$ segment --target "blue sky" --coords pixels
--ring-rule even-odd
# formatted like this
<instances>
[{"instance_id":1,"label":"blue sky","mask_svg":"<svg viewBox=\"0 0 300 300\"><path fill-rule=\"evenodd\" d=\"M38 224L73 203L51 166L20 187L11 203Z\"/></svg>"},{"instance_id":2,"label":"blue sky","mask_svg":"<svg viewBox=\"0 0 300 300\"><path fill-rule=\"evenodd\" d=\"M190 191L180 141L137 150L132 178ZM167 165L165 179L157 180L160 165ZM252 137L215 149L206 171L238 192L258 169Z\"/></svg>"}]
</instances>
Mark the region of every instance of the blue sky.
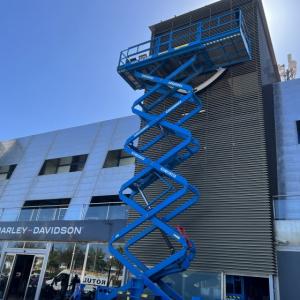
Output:
<instances>
[{"instance_id":1,"label":"blue sky","mask_svg":"<svg viewBox=\"0 0 300 300\"><path fill-rule=\"evenodd\" d=\"M130 107L133 100L137 98L138 92L133 91L121 78L116 71L120 50L148 39L150 33L147 26L213 2L204 0L113 0L0 0L0 87L1 121L0 140L7 139L90 123L131 114ZM296 31L300 26L299 10L300 4L299 0L263 0L278 62L285 63L287 53L291 52L300 64L300 44Z\"/></svg>"}]
</instances>

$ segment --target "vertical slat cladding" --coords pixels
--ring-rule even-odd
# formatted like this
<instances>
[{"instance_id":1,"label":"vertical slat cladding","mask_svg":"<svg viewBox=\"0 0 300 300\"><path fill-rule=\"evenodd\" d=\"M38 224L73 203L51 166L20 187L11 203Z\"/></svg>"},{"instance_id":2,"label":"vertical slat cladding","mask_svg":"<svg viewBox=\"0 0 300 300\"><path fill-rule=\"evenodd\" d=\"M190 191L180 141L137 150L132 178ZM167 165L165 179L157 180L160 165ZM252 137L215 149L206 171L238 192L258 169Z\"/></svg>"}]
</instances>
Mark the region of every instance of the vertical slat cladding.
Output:
<instances>
[{"instance_id":1,"label":"vertical slat cladding","mask_svg":"<svg viewBox=\"0 0 300 300\"><path fill-rule=\"evenodd\" d=\"M197 270L234 272L261 275L267 275L275 272L273 245L270 193L265 132L262 89L257 28L257 19L258 7L257 1L221 1L204 8L203 16L207 17L207 12L219 12L230 3L232 7L239 6L243 10L252 44L252 61L230 67L222 78L203 93L202 97L205 111L186 124L201 141L201 151L175 170L184 176L201 191L201 199L193 208L187 211L172 223L186 226L187 231L197 246L197 256L193 263L192 268ZM145 263L152 265L155 258L162 258L159 248L162 242L156 235L137 245L134 250ZM159 192L155 185L148 190L154 195ZM157 156L161 155L161 149L157 148L151 155ZM130 222L137 217L132 211L129 216ZM139 163L136 168L136 173L143 168ZM199 19L201 15L201 9L196 14ZM154 25L153 32L159 32L160 28L156 30ZM195 18L195 12L191 12L191 17ZM145 142L143 137L139 143Z\"/></svg>"}]
</instances>

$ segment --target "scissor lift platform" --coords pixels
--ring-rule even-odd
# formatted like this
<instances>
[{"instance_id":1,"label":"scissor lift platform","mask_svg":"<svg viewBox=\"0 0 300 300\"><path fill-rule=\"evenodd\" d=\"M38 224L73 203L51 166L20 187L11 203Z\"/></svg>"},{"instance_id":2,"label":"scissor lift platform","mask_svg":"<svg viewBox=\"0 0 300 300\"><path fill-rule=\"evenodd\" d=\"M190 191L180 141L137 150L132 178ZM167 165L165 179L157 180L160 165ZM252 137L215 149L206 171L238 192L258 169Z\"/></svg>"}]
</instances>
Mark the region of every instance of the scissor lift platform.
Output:
<instances>
[{"instance_id":1,"label":"scissor lift platform","mask_svg":"<svg viewBox=\"0 0 300 300\"><path fill-rule=\"evenodd\" d=\"M135 71L147 74L152 74L159 70L159 76L164 77L172 70L177 68L185 61L197 53L197 59L194 64L197 69L202 68L204 73L223 67L247 61L251 58L250 43L242 12L239 10L235 10L209 18L169 32L166 34L159 35L148 41L132 46L121 52L119 61L118 70L119 74L135 89L144 89L143 85L135 75Z\"/></svg>"},{"instance_id":2,"label":"scissor lift platform","mask_svg":"<svg viewBox=\"0 0 300 300\"><path fill-rule=\"evenodd\" d=\"M121 52L118 69L119 74L135 89L145 89L145 93L133 102L132 111L143 121L140 129L126 140L124 150L138 160L144 167L122 185L119 193L120 199L138 213L138 217L113 236L109 244L110 253L124 265L133 276L126 284L119 288L99 287L96 293L96 300L116 300L121 293L129 294L131 300L140 300L146 287L160 300L180 300L184 299L169 282L165 280L167 276L187 270L195 256L196 247L182 226L173 226L171 221L195 204L201 196L198 189L187 181L181 174L177 173L176 167L186 161L200 150L200 143L183 124L203 110L199 94L201 84L195 87L194 83L199 81L199 75L222 68L206 81L210 81L227 67L250 59L250 45L241 10L233 10L226 13L193 23L162 35L156 36L151 40L129 48ZM167 252L150 267L131 249L139 243L154 233L161 234ZM155 183L163 187L159 195L148 193L148 188ZM125 240L124 248L121 252L118 247L120 240ZM159 157L150 156L151 151L159 152Z\"/></svg>"}]
</instances>

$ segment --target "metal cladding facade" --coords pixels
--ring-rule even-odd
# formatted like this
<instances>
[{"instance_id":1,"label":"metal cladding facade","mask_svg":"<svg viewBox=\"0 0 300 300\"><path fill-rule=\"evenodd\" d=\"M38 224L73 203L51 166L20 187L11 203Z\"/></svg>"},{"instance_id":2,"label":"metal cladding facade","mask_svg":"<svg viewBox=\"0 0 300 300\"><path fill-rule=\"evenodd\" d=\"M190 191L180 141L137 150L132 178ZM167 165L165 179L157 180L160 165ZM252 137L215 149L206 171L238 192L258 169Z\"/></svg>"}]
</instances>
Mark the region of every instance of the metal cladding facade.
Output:
<instances>
[{"instance_id":1,"label":"metal cladding facade","mask_svg":"<svg viewBox=\"0 0 300 300\"><path fill-rule=\"evenodd\" d=\"M16 221L19 215L20 208L24 205L24 201L29 201L66 198L70 198L71 200L64 220L79 220L83 217L87 207L90 203L92 196L116 195L121 184L134 174L134 164L111 168L102 168L108 151L118 149L122 149L125 138L133 131L137 130L139 123L138 118L131 116L122 118L56 131L5 141L0 141L0 166L16 164L17 166L9 180L0 180L0 194L1 212L0 221ZM42 176L38 175L45 160L81 154L89 154L83 172L66 172Z\"/></svg>"},{"instance_id":2,"label":"metal cladding facade","mask_svg":"<svg viewBox=\"0 0 300 300\"><path fill-rule=\"evenodd\" d=\"M229 68L217 81L200 95L204 105L204 111L186 125L201 142L201 151L179 167L176 171L180 173L199 189L201 193L200 201L194 206L171 223L185 227L188 234L197 244L197 256L191 267L194 270L261 276L267 276L276 272L273 242L272 202L271 198L275 193L276 169L272 168L276 155L271 153L275 151L273 147L274 127L268 122L273 122L273 115L271 93L264 93L264 86L269 85L279 80L274 54L261 2L257 0L242 0L238 1L220 1L213 4L149 27L154 36L188 24L192 22L218 14L231 9L240 8L244 15L251 42L252 60ZM151 266L164 256L163 240L158 232L135 247L136 254ZM158 156L168 144L157 146L156 153L151 152L151 156ZM156 185L148 191L152 196L159 193L162 188ZM198 77L194 83L203 81L205 77ZM131 211L130 221L135 219L136 215ZM136 168L136 173L144 167L138 164ZM145 143L147 138L143 138L138 143ZM266 111L269 118L266 122Z\"/></svg>"}]
</instances>

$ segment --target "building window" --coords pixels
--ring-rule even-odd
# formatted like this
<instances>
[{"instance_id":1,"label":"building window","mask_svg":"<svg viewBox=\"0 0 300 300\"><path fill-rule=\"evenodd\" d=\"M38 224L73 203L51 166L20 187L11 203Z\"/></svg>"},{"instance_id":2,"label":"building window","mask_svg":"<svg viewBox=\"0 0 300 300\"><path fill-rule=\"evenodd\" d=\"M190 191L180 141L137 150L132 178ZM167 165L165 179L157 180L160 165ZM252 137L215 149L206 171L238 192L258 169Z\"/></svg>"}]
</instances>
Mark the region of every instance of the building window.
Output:
<instances>
[{"instance_id":1,"label":"building window","mask_svg":"<svg viewBox=\"0 0 300 300\"><path fill-rule=\"evenodd\" d=\"M227 294L238 294L238 295L242 294L242 278L239 276L233 276L227 275L226 278L226 290Z\"/></svg>"},{"instance_id":2,"label":"building window","mask_svg":"<svg viewBox=\"0 0 300 300\"><path fill-rule=\"evenodd\" d=\"M86 162L88 154L83 154L85 155L81 155L50 159L46 160L43 165L40 171L39 175L46 175L60 173L82 171Z\"/></svg>"},{"instance_id":3,"label":"building window","mask_svg":"<svg viewBox=\"0 0 300 300\"><path fill-rule=\"evenodd\" d=\"M221 297L222 283L222 277L220 273L214 272L204 272L191 270L187 270L182 273L177 273L169 275L165 278L165 282L172 286L176 287L176 291L181 295L183 299L192 299L194 295L196 299L210 300L223 299L230 300L229 299ZM237 299L239 298L231 298L233 299ZM259 299L255 298L257 300Z\"/></svg>"},{"instance_id":4,"label":"building window","mask_svg":"<svg viewBox=\"0 0 300 300\"><path fill-rule=\"evenodd\" d=\"M16 164L13 165L1 166L0 167L0 180L5 180L10 178L16 166Z\"/></svg>"},{"instance_id":5,"label":"building window","mask_svg":"<svg viewBox=\"0 0 300 300\"><path fill-rule=\"evenodd\" d=\"M270 299L269 280L268 278L252 277L240 276L230 275L226 275L226 299L251 299L254 294L256 299Z\"/></svg>"},{"instance_id":6,"label":"building window","mask_svg":"<svg viewBox=\"0 0 300 300\"><path fill-rule=\"evenodd\" d=\"M300 144L300 120L298 120L297 122L296 120L297 132L298 140L298 144Z\"/></svg>"},{"instance_id":7,"label":"building window","mask_svg":"<svg viewBox=\"0 0 300 300\"><path fill-rule=\"evenodd\" d=\"M127 207L120 199L118 195L111 195L109 196L96 196L92 197L91 201L86 214L85 219L88 220L102 220L123 219L127 219Z\"/></svg>"},{"instance_id":8,"label":"building window","mask_svg":"<svg viewBox=\"0 0 300 300\"><path fill-rule=\"evenodd\" d=\"M70 200L70 198L65 198L61 199L41 200L37 200L25 201L25 202L21 210L18 220L21 221L43 221L56 220L60 220L64 219Z\"/></svg>"},{"instance_id":9,"label":"building window","mask_svg":"<svg viewBox=\"0 0 300 300\"><path fill-rule=\"evenodd\" d=\"M121 166L133 164L135 163L135 158L132 156L128 154L123 150L121 149L117 149L119 150L114 150L108 151L103 167L104 168L108 168Z\"/></svg>"}]
</instances>

